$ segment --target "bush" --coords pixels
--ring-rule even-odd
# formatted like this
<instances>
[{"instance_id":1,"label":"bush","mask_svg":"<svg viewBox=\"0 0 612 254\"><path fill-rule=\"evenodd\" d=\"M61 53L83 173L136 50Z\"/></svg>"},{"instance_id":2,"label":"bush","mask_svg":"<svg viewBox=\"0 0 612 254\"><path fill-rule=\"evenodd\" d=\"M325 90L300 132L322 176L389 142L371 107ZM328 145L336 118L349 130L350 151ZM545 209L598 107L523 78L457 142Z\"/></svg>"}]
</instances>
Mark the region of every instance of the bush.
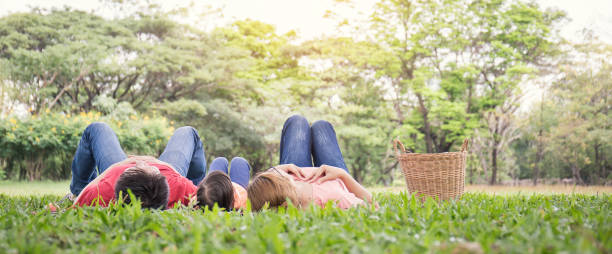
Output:
<instances>
[{"instance_id":1,"label":"bush","mask_svg":"<svg viewBox=\"0 0 612 254\"><path fill-rule=\"evenodd\" d=\"M112 116L103 116L98 112L90 112L77 115L58 113L48 113L41 115L20 119L12 118L0 120L0 171L4 171L4 177L11 179L29 180L52 179L52 180L67 179L71 174L71 162L81 136L86 126L93 122L101 121L110 125L115 131L124 150L127 154L156 155L162 151L173 130L165 118L157 117L151 118L147 116L143 117L133 114L126 118L119 118Z\"/></svg>"}]
</instances>

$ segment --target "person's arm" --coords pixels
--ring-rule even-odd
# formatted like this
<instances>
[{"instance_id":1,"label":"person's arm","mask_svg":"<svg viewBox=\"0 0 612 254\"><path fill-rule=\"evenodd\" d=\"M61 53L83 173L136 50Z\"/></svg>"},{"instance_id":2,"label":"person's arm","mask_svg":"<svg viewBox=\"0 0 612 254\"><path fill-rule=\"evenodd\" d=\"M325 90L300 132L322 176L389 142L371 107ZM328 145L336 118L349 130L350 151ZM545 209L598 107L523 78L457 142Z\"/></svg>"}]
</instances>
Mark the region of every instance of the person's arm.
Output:
<instances>
[{"instance_id":1,"label":"person's arm","mask_svg":"<svg viewBox=\"0 0 612 254\"><path fill-rule=\"evenodd\" d=\"M281 164L283 165L279 165L275 166L268 170L268 171L276 169L276 170L280 170L284 172L295 176L299 179L306 179L305 175L301 168L293 164Z\"/></svg>"},{"instance_id":2,"label":"person's arm","mask_svg":"<svg viewBox=\"0 0 612 254\"><path fill-rule=\"evenodd\" d=\"M343 169L327 165L322 165L312 176L307 179L311 182L315 182L320 183L327 181L336 179L340 179L344 183L348 190L348 191L352 193L357 197L372 204L372 195L360 184L349 174Z\"/></svg>"}]
</instances>

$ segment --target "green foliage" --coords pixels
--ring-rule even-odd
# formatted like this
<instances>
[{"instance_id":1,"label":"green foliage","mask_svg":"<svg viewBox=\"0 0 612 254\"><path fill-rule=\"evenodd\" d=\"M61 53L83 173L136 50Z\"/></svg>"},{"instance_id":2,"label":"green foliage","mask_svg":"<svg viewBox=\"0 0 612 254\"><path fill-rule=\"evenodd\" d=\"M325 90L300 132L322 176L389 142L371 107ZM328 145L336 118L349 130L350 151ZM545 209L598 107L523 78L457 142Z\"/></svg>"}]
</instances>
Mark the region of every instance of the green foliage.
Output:
<instances>
[{"instance_id":1,"label":"green foliage","mask_svg":"<svg viewBox=\"0 0 612 254\"><path fill-rule=\"evenodd\" d=\"M384 97L386 91L382 85L377 84L377 80L367 66L369 57L376 57L377 47L371 43L356 41L350 38L330 38L325 40L306 42L303 46L308 58L306 63L310 65L307 69L313 78L306 84L292 90L292 93L301 105L307 105L311 107L310 114L314 113L315 118L308 118L313 121L320 119L327 120L334 125L343 155L352 175L360 182L380 182L388 185L393 179L391 172L395 167L394 162L390 159L391 153L390 143L395 125L392 121L392 111Z\"/></svg>"},{"instance_id":2,"label":"green foliage","mask_svg":"<svg viewBox=\"0 0 612 254\"><path fill-rule=\"evenodd\" d=\"M301 212L294 207L257 213L246 212L242 215L236 212L203 211L178 208L161 212L140 209L138 205L114 206L106 209L91 207L75 209L60 208L59 213L49 213L46 204L59 200L58 196L28 197L10 197L0 194L0 247L7 252L31 253L88 252L120 253L127 252L179 252L282 253L337 253L341 252L396 253L555 253L559 252L580 253L604 253L612 249L612 221L611 214L612 196L608 194L598 195L525 195L495 196L483 194L466 194L460 201L437 203L431 200L422 203L408 194L376 194L381 207L377 210L365 207L347 210L330 207L323 209L313 206Z\"/></svg>"},{"instance_id":3,"label":"green foliage","mask_svg":"<svg viewBox=\"0 0 612 254\"><path fill-rule=\"evenodd\" d=\"M541 63L558 53L555 27L564 17L563 13L553 10L543 10L536 4L510 0L473 1L469 0L437 1L382 1L377 2L368 22L370 27L362 30L381 46L385 60L373 58L372 65L377 74L389 81L397 99L392 102L396 110L396 119L402 123L417 126L417 130L423 135L424 142L415 143L414 150L428 152L448 152L465 138L473 135L475 128L490 132L488 136L493 142L483 139L481 157L490 155L491 183L495 183L498 166L498 155L507 148L502 146L512 141L512 133L503 130L513 129L514 121L506 121L519 108L514 98L520 93L519 84L533 77Z\"/></svg>"},{"instance_id":4,"label":"green foliage","mask_svg":"<svg viewBox=\"0 0 612 254\"><path fill-rule=\"evenodd\" d=\"M583 42L572 45L574 49L574 56L563 61L559 69L562 78L551 84L546 97L543 96L538 108L528 113L529 119L524 129L525 135L522 142L533 142L536 138L545 144L545 149L541 150L543 165L554 165L554 170L550 174L555 177L566 178L571 178L577 183L591 183L604 184L612 179L611 166L609 159L612 149L610 142L612 134L609 97L612 92L612 81L609 74L612 70L612 65L607 61L612 55L612 47L587 36ZM532 158L527 163L537 163L537 149L532 148L523 150Z\"/></svg>"},{"instance_id":5,"label":"green foliage","mask_svg":"<svg viewBox=\"0 0 612 254\"><path fill-rule=\"evenodd\" d=\"M182 99L172 102L167 102L159 107L160 110L164 115L170 119L177 120L183 125L192 125L196 126L201 124L202 118L208 115L208 113L205 107L196 101Z\"/></svg>"},{"instance_id":6,"label":"green foliage","mask_svg":"<svg viewBox=\"0 0 612 254\"><path fill-rule=\"evenodd\" d=\"M6 177L12 179L26 179L30 180L51 179L69 179L72 159L82 134L88 124L99 121L108 123L116 133L123 148L127 154L149 155L158 155L163 149L173 130L165 118L156 117L151 119L147 116L141 117L133 114L127 119L115 118L111 116L103 116L99 113L90 112L76 115L53 113L47 113L22 119L12 118L0 120L0 161Z\"/></svg>"},{"instance_id":7,"label":"green foliage","mask_svg":"<svg viewBox=\"0 0 612 254\"><path fill-rule=\"evenodd\" d=\"M169 14L159 13L148 14L143 12L121 19L108 20L93 14L78 11L53 9L36 12L10 15L0 18L0 58L8 70L9 83L13 88L22 90L12 98L28 106L32 112L37 113L58 105L63 111L75 113L92 110L92 101L101 95L110 97L119 102L129 102L134 108L145 109L155 101L194 96L196 92L205 88L210 93L234 84L233 74L244 67L243 55L231 48L223 45L221 37L206 34L170 19Z\"/></svg>"},{"instance_id":8,"label":"green foliage","mask_svg":"<svg viewBox=\"0 0 612 254\"><path fill-rule=\"evenodd\" d=\"M200 23L188 26L189 7L165 11L159 1L105 0L115 18L109 19L96 14L66 9L33 9L27 13L17 13L0 17L0 115L7 120L14 115L73 114L101 111L109 119L126 122L135 114L161 114L174 124L195 126L205 141L207 156L244 156L257 170L277 163L279 138L283 122L289 115L302 114L312 121L323 119L334 124L349 171L360 181L388 185L399 172L390 141L398 137L412 152L445 152L458 150L464 138L470 138L473 145L467 162L470 181L483 182L486 176L492 185L508 178L543 177L571 177L589 183L604 183L610 179L610 124L607 105L609 92L609 44L588 43L566 47L557 29L566 16L560 10L540 8L537 3L520 0L419 0L411 1L379 0L362 21L340 20L340 29L351 28L350 33L300 42L295 30L280 35L273 25L254 20L239 20L224 26L203 29ZM71 143L58 136L56 141L27 152L50 159L26 159L25 146L3 153L20 155L0 163L7 177L28 178L22 168L39 168L39 164L50 165L58 172L39 177L65 178L72 151L65 150L56 157L56 143ZM550 84L550 72L560 77L546 92L553 95L541 111L548 117L541 120L533 108L524 123L518 112L523 89L543 77ZM128 137L126 142L145 142L134 151L151 153L158 148L147 148L152 140ZM31 143L32 135L23 134L19 138ZM39 127L50 131L52 122ZM350 0L336 1L350 6ZM596 53L608 57L591 58Z\"/></svg>"},{"instance_id":9,"label":"green foliage","mask_svg":"<svg viewBox=\"0 0 612 254\"><path fill-rule=\"evenodd\" d=\"M204 145L207 158L217 157L221 156L231 158L231 157L240 156L248 159L255 171L270 165L264 165L265 158L261 155L264 151L264 143L261 137L242 117L223 101L215 100L202 103L195 101L182 99L174 102L167 102L159 107L160 112L178 125L185 126L183 125L195 126L199 133Z\"/></svg>"},{"instance_id":10,"label":"green foliage","mask_svg":"<svg viewBox=\"0 0 612 254\"><path fill-rule=\"evenodd\" d=\"M277 34L275 27L273 25L253 20L247 19L245 20L237 21L226 27L219 27L213 32L225 41L225 46L232 49L242 52L242 60L246 63L241 70L237 70L233 73L240 81L237 89L233 89L230 94L233 98L240 96L246 99L253 100L260 105L265 104L268 99L265 94L269 92L279 93L273 90L278 87L275 87L270 83L287 79L308 79L302 73L298 63L300 54L299 47L295 46L290 43L295 38L295 33L291 31L283 35ZM283 89L287 88L288 84L282 84Z\"/></svg>"}]
</instances>

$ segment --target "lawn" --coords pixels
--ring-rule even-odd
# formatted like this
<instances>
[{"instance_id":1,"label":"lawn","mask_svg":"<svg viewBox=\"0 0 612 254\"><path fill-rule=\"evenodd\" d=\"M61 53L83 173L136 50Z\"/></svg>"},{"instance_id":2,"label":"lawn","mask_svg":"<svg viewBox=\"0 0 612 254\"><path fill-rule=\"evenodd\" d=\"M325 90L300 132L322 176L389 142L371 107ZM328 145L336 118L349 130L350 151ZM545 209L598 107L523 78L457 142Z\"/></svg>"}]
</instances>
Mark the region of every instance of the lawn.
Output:
<instances>
[{"instance_id":1,"label":"lawn","mask_svg":"<svg viewBox=\"0 0 612 254\"><path fill-rule=\"evenodd\" d=\"M5 194L9 196L29 196L52 195L60 195L62 196L68 193L69 189L70 181L54 181L28 182L2 181L0 181L0 194Z\"/></svg>"},{"instance_id":2,"label":"lawn","mask_svg":"<svg viewBox=\"0 0 612 254\"><path fill-rule=\"evenodd\" d=\"M204 212L185 209L175 209L161 212L140 209L136 206L102 208L65 209L65 203L58 213L51 213L44 207L50 202L57 202L67 189L67 182L62 191L53 192L57 195L26 195L0 194L0 253L45 253L68 252L111 253L149 252L210 253L335 253L340 252L363 253L609 253L612 249L612 196L606 187L592 194L570 194L523 192L510 192L504 195L487 193L474 187L458 201L437 203L430 200L423 203L394 188L373 188L380 206L378 210L368 207L346 210L329 207L323 209L310 207L303 211L293 208L253 213L246 211L242 215L236 212ZM26 183L13 183L15 187Z\"/></svg>"}]
</instances>

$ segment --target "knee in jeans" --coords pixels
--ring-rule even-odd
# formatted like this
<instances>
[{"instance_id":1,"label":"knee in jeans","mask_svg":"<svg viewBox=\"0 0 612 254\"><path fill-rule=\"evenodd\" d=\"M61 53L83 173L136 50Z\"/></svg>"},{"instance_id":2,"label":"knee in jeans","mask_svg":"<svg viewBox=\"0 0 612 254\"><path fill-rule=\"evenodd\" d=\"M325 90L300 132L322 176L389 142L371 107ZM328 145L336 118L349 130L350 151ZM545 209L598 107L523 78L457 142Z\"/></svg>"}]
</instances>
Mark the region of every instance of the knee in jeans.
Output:
<instances>
[{"instance_id":1,"label":"knee in jeans","mask_svg":"<svg viewBox=\"0 0 612 254\"><path fill-rule=\"evenodd\" d=\"M174 133L177 134L192 134L196 137L199 137L198 131L194 128L190 126L184 126L176 129Z\"/></svg>"},{"instance_id":2,"label":"knee in jeans","mask_svg":"<svg viewBox=\"0 0 612 254\"><path fill-rule=\"evenodd\" d=\"M197 130L194 128L190 126L183 126L178 128L175 130L175 134L177 132L191 132L189 131L197 133Z\"/></svg>"},{"instance_id":3,"label":"knee in jeans","mask_svg":"<svg viewBox=\"0 0 612 254\"><path fill-rule=\"evenodd\" d=\"M237 163L246 164L248 167L250 171L250 166L248 162L245 158L241 157L234 157L231 162L233 166L234 165L236 165L233 163Z\"/></svg>"},{"instance_id":4,"label":"knee in jeans","mask_svg":"<svg viewBox=\"0 0 612 254\"><path fill-rule=\"evenodd\" d=\"M229 164L228 160L224 157L217 157L211 162L209 166L208 173L206 174L210 174L212 171L216 170L220 170L224 172L227 172Z\"/></svg>"},{"instance_id":5,"label":"knee in jeans","mask_svg":"<svg viewBox=\"0 0 612 254\"><path fill-rule=\"evenodd\" d=\"M229 163L227 159L228 158L222 157L219 157L215 158L211 164L211 165L219 163L221 163L226 166L230 164Z\"/></svg>"},{"instance_id":6,"label":"knee in jeans","mask_svg":"<svg viewBox=\"0 0 612 254\"><path fill-rule=\"evenodd\" d=\"M85 133L93 132L97 132L103 130L111 130L112 132L112 128L107 124L103 122L95 122L88 125L85 130Z\"/></svg>"},{"instance_id":7,"label":"knee in jeans","mask_svg":"<svg viewBox=\"0 0 612 254\"><path fill-rule=\"evenodd\" d=\"M217 157L213 160L216 161L220 160L218 161L224 161L225 163L229 163L228 162L227 158L220 156L222 157Z\"/></svg>"},{"instance_id":8,"label":"knee in jeans","mask_svg":"<svg viewBox=\"0 0 612 254\"><path fill-rule=\"evenodd\" d=\"M325 120L319 120L314 123L313 123L311 128L314 130L319 129L333 129L333 128L332 124Z\"/></svg>"},{"instance_id":9,"label":"knee in jeans","mask_svg":"<svg viewBox=\"0 0 612 254\"><path fill-rule=\"evenodd\" d=\"M301 123L306 123L306 125L308 125L308 121L304 116L297 114L290 117L286 120L286 123L294 123L292 122Z\"/></svg>"}]
</instances>

